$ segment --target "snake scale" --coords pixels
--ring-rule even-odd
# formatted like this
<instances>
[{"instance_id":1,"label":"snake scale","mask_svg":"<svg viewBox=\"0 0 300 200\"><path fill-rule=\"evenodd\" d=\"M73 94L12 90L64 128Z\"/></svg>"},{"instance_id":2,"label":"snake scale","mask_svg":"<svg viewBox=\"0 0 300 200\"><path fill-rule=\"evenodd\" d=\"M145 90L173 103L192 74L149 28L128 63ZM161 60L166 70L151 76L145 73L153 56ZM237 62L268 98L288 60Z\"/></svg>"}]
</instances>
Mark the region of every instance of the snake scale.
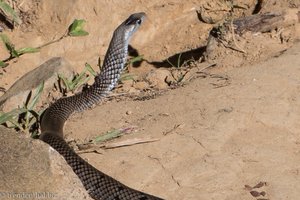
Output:
<instances>
[{"instance_id":1,"label":"snake scale","mask_svg":"<svg viewBox=\"0 0 300 200\"><path fill-rule=\"evenodd\" d=\"M41 128L42 132L40 138L43 141L47 143L62 155L79 178L90 195L90 196L96 200L160 200L162 199L133 189L123 184L93 167L78 155L71 149L63 138L63 127L65 122L72 113L82 111L90 107L98 102L112 90L118 80L126 62L128 50L128 44L134 32L139 28L145 17L145 13L136 13L131 15L121 24L115 30L104 60L103 66L100 73L95 78L95 82L87 89L70 97L62 98L53 103L45 112L41 121Z\"/></svg>"}]
</instances>

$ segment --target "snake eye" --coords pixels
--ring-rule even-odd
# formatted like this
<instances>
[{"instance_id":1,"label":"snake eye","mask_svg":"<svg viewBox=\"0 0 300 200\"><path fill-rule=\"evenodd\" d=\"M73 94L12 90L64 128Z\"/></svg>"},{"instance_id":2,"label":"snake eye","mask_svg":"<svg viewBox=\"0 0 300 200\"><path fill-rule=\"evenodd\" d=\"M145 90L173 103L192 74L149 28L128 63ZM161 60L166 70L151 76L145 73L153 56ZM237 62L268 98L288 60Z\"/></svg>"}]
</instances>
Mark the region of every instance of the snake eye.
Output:
<instances>
[{"instance_id":1,"label":"snake eye","mask_svg":"<svg viewBox=\"0 0 300 200\"><path fill-rule=\"evenodd\" d=\"M139 19L135 22L140 25L142 22L142 21L143 20Z\"/></svg>"},{"instance_id":2,"label":"snake eye","mask_svg":"<svg viewBox=\"0 0 300 200\"><path fill-rule=\"evenodd\" d=\"M128 19L125 23L126 25L130 25L139 24L139 26L142 22L142 20L140 19Z\"/></svg>"}]
</instances>

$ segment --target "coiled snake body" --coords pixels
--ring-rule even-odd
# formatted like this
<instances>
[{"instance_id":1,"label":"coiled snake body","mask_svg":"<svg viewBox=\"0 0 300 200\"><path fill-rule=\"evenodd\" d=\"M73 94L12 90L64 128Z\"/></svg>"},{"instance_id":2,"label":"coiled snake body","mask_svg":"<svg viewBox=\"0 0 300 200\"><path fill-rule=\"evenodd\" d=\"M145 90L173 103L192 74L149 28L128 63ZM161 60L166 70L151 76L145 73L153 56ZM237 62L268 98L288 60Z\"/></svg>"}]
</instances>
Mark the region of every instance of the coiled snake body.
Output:
<instances>
[{"instance_id":1,"label":"coiled snake body","mask_svg":"<svg viewBox=\"0 0 300 200\"><path fill-rule=\"evenodd\" d=\"M82 111L90 107L99 101L113 88L119 78L126 61L129 41L133 34L139 27L144 20L145 14L143 13L135 13L130 16L114 31L113 36L106 54L101 72L95 79L94 84L87 89L80 93L66 98L62 98L58 100L47 109L42 119L41 126L42 132L40 139L47 143L62 155L77 175L92 198L99 200L160 200L160 198L132 189L98 170L89 164L75 153L68 145L63 138L63 127L65 122L70 115L75 112Z\"/></svg>"}]
</instances>

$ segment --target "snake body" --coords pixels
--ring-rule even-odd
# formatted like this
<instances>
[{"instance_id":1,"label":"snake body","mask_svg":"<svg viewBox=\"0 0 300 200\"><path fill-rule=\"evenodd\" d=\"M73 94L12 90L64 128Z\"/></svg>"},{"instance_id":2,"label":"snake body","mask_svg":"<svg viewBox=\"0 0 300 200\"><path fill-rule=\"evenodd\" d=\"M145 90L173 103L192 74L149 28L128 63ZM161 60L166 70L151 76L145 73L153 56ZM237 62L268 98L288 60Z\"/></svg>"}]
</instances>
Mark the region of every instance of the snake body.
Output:
<instances>
[{"instance_id":1,"label":"snake body","mask_svg":"<svg viewBox=\"0 0 300 200\"><path fill-rule=\"evenodd\" d=\"M123 184L93 167L78 155L71 149L63 138L63 131L64 123L72 113L82 111L90 107L101 100L115 85L118 80L126 62L129 41L135 31L139 28L145 17L145 13L136 13L131 15L121 24L117 28L114 33L105 57L103 66L101 72L95 78L95 82L88 89L69 97L59 99L50 106L45 112L42 119L41 124L42 133L41 134L40 139L47 143L62 155L79 178L90 195L90 196L96 200L160 200L162 199L133 189Z\"/></svg>"}]
</instances>

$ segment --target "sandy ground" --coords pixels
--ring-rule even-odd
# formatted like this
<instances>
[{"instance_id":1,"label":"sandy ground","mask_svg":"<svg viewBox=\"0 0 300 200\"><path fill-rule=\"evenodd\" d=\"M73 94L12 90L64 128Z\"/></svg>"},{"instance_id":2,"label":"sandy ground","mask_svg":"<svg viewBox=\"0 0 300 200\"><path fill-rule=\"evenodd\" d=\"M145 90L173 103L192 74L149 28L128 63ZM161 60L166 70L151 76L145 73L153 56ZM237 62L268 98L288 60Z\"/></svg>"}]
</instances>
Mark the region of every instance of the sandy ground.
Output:
<instances>
[{"instance_id":1,"label":"sandy ground","mask_svg":"<svg viewBox=\"0 0 300 200\"><path fill-rule=\"evenodd\" d=\"M269 199L298 199L300 188L299 165L300 167L299 144L300 112L299 105L300 45L299 43L278 58L273 58L263 63L229 71L225 74L230 78L230 85L216 89L212 84L219 81L213 78L196 79L184 87L170 91L158 98L146 101L134 101L110 102L73 117L66 126L66 133L75 138L86 138L116 128L138 126L138 132L117 139L121 141L134 138L151 138L160 139L156 142L103 151L102 154L83 154L83 157L100 169L133 187L157 194L168 199L250 199L255 199L245 185L254 186L260 182L267 182L262 188L253 189L260 192L265 191L267 195L256 198ZM129 110L131 114L127 116Z\"/></svg>"},{"instance_id":2,"label":"sandy ground","mask_svg":"<svg viewBox=\"0 0 300 200\"><path fill-rule=\"evenodd\" d=\"M112 100L85 112L72 116L64 129L68 140L76 139L80 143L113 129L135 127L135 132L123 136L111 142L123 141L130 139L157 139L155 142L104 150L100 148L100 154L88 153L81 155L97 168L132 187L169 199L180 200L197 200L201 199L214 200L234 199L255 200L299 199L300 192L300 138L299 133L300 109L299 105L300 47L299 42L289 49L296 41L294 28L286 28L280 31L284 37L277 32L245 37L248 54L240 54L233 51L218 52L217 67L207 73L213 73L204 78L198 77L173 90L168 90L152 99L141 101L126 98L120 101ZM0 77L0 87L9 88L16 79L53 56L63 56L73 64L76 71L81 71L86 61L96 66L98 56L103 57L109 41L109 36L117 23L131 12L138 10L147 10L149 20L131 43L150 61L161 61L176 54L205 46L211 25L200 23L195 11L203 1L169 1L165 3L161 1L126 1L119 10L115 2L97 1L87 4L83 1L64 1L58 4L53 1L40 2L32 0L36 4L31 4L25 1L21 8L28 11L28 23L8 35L21 47L29 45L38 46L63 33L74 17L88 19L87 29L90 33L90 37L78 38L69 38L42 49L39 53L25 55L11 62ZM267 8L287 8L294 1L272 1ZM131 69L142 76L155 67L144 62L139 68ZM243 14L250 14L254 9L257 1L245 1L248 7ZM5 50L0 49L0 59L6 58ZM196 67L201 68L210 64L205 63ZM37 8L34 13L30 13L32 7ZM111 16L111 21L106 21L107 16ZM109 9L102 9L108 5ZM235 13L242 15L242 11Z\"/></svg>"}]
</instances>

